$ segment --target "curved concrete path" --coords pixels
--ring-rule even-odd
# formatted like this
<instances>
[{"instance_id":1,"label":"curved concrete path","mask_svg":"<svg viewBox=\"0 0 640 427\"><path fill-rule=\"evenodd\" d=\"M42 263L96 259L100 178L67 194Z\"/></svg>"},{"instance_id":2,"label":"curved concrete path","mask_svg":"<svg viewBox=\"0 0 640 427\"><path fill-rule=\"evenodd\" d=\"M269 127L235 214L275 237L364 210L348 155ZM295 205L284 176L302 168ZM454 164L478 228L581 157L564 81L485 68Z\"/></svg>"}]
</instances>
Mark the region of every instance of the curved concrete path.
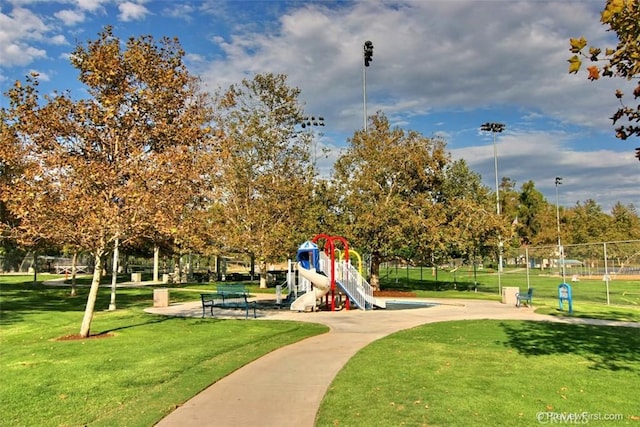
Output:
<instances>
[{"instance_id":1,"label":"curved concrete path","mask_svg":"<svg viewBox=\"0 0 640 427\"><path fill-rule=\"evenodd\" d=\"M356 352L373 341L397 331L428 323L456 320L479 319L509 319L640 327L640 323L604 321L592 319L561 318L536 314L529 307L518 308L496 302L472 300L430 300L441 304L433 307L398 310L353 311L301 313L287 311L263 312L259 320L291 320L321 323L330 327L330 333L312 337L274 351L232 373L209 387L185 403L158 423L157 427L201 427L205 426L228 427L260 426L271 427L312 427L323 396L337 373ZM192 303L179 304L164 308L146 309L150 313L181 316L202 316L200 301ZM220 314L234 316L233 312Z\"/></svg>"}]
</instances>

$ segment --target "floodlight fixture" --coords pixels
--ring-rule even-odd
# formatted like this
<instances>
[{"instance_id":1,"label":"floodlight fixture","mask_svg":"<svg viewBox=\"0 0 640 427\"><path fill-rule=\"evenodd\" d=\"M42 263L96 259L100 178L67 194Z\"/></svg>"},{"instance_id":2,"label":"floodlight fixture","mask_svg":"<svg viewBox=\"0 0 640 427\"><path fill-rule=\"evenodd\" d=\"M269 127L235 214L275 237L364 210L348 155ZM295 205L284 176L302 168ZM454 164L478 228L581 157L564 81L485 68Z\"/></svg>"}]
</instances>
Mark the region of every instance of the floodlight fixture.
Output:
<instances>
[{"instance_id":1,"label":"floodlight fixture","mask_svg":"<svg viewBox=\"0 0 640 427\"><path fill-rule=\"evenodd\" d=\"M364 64L367 68L369 66L371 61L372 61L373 51L373 44L371 41L367 40L364 44Z\"/></svg>"}]
</instances>

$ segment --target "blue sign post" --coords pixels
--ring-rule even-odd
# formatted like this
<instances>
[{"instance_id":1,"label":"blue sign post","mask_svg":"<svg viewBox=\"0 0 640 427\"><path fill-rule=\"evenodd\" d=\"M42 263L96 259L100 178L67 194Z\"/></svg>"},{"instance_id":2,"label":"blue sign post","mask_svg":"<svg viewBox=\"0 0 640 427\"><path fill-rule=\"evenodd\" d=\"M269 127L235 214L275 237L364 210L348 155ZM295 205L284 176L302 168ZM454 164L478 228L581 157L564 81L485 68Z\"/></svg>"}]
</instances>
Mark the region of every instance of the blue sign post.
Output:
<instances>
[{"instance_id":1,"label":"blue sign post","mask_svg":"<svg viewBox=\"0 0 640 427\"><path fill-rule=\"evenodd\" d=\"M565 300L568 304L568 311L571 315L573 311L572 304L572 290L570 285L566 283L561 283L558 287L559 309L563 311L563 307Z\"/></svg>"}]
</instances>

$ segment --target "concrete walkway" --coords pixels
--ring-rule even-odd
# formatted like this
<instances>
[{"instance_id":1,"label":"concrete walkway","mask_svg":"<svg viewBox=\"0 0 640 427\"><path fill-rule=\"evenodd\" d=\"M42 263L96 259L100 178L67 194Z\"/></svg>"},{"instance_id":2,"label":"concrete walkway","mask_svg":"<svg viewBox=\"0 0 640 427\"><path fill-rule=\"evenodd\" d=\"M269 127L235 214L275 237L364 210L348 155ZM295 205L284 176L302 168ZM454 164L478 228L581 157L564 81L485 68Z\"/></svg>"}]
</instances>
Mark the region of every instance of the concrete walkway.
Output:
<instances>
[{"instance_id":1,"label":"concrete walkway","mask_svg":"<svg viewBox=\"0 0 640 427\"><path fill-rule=\"evenodd\" d=\"M355 353L373 341L397 331L429 323L456 320L485 319L509 319L640 327L640 323L592 320L538 315L529 308L519 308L497 302L472 300L429 300L441 304L433 307L398 310L352 311L300 313L286 310L263 312L257 321L270 320L290 320L321 323L330 327L329 333L309 338L274 351L232 373L209 387L184 404L158 423L157 427L202 427L206 426L227 427L261 426L268 427L312 427L321 401L331 382L342 367ZM200 301L192 303L178 304L163 308L149 308L147 312L158 314L180 316L202 316ZM233 313L218 313L222 316L239 316Z\"/></svg>"}]
</instances>

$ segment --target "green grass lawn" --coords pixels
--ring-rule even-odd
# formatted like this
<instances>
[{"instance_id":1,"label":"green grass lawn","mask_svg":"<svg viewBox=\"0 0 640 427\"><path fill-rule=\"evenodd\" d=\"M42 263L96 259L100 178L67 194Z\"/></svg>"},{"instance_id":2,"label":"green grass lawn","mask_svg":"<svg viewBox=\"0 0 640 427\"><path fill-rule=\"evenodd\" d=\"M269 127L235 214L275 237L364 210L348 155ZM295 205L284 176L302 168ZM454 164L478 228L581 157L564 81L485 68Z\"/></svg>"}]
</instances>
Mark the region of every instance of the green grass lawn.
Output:
<instances>
[{"instance_id":1,"label":"green grass lawn","mask_svg":"<svg viewBox=\"0 0 640 427\"><path fill-rule=\"evenodd\" d=\"M104 336L80 341L61 341L57 338L79 333L88 287L81 279L77 297L69 297L69 287L46 287L32 283L32 276L0 276L0 366L2 370L0 426L111 426L116 425L151 426L177 406L232 371L274 349L327 330L324 326L293 322L170 318L143 313L143 309L152 305L153 287L117 290L117 311L109 312L110 287L101 287L91 333ZM621 414L625 419L601 424L611 426L639 422L640 410L633 396L640 395L640 329L508 321L464 321L425 325L384 338L361 350L337 376L319 410L318 426L365 426L426 425L435 426L538 425L537 415L556 417L574 413ZM640 321L640 310L632 304L620 306L574 299L574 316ZM542 277L535 287L543 290L533 304L539 311L561 316L553 293L557 280ZM445 286L441 289L412 289L420 296L501 299L496 293L476 292ZM215 284L170 285L170 302L198 300L198 292L214 290ZM254 284L249 285L251 293L261 291Z\"/></svg>"},{"instance_id":2,"label":"green grass lawn","mask_svg":"<svg viewBox=\"0 0 640 427\"><path fill-rule=\"evenodd\" d=\"M4 427L17 426L151 426L179 405L222 377L270 351L313 335L326 332L326 326L296 322L228 320L162 317L144 313L143 308L152 306L152 288L117 289L117 311L103 311L109 306L110 288L100 289L91 333L102 337L67 342L58 338L79 333L88 289L80 286L78 297L69 297L69 288L56 288L33 285L30 276L0 276L0 369L2 373L0 424ZM194 292L187 287L171 292L171 300L194 300Z\"/></svg>"},{"instance_id":3,"label":"green grass lawn","mask_svg":"<svg viewBox=\"0 0 640 427\"><path fill-rule=\"evenodd\" d=\"M450 322L431 324L396 333L375 342L358 352L338 374L324 398L317 419L317 426L530 426L555 423L562 416L565 424L575 414L580 414L577 422L570 423L608 426L637 425L640 420L640 409L637 398L640 394L640 334L638 329L534 322L485 320ZM619 420L603 420L610 415Z\"/></svg>"}]
</instances>

